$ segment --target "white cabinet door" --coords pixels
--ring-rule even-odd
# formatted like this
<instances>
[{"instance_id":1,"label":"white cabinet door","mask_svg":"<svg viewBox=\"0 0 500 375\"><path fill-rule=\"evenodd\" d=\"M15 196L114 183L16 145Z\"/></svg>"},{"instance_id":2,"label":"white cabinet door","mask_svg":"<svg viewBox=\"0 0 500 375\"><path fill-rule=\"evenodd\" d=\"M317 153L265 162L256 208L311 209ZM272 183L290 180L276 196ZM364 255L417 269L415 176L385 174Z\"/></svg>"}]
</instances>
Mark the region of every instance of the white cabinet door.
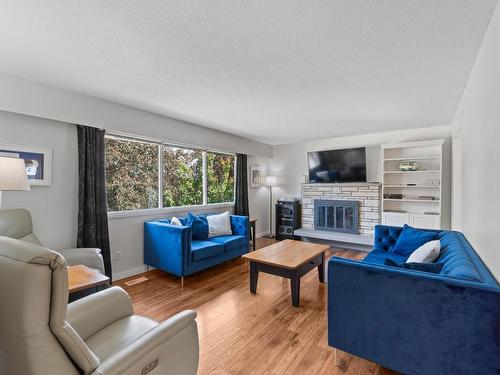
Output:
<instances>
[{"instance_id":1,"label":"white cabinet door","mask_svg":"<svg viewBox=\"0 0 500 375\"><path fill-rule=\"evenodd\" d=\"M420 214L412 214L410 220L411 218L411 224L413 227L427 229L440 229L440 216L438 215Z\"/></svg>"},{"instance_id":2,"label":"white cabinet door","mask_svg":"<svg viewBox=\"0 0 500 375\"><path fill-rule=\"evenodd\" d=\"M393 226L402 226L405 224L410 224L410 219L409 215L405 213L385 212L383 214L383 220L382 220L384 225Z\"/></svg>"}]
</instances>

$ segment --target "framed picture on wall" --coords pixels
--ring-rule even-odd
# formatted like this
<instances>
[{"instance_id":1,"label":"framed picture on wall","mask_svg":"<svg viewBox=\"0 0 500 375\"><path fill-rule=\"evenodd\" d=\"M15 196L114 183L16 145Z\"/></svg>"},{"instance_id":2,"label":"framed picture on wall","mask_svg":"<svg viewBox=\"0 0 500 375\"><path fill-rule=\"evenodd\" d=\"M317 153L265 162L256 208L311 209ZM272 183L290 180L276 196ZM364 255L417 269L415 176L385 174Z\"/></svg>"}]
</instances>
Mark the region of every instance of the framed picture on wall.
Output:
<instances>
[{"instance_id":1,"label":"framed picture on wall","mask_svg":"<svg viewBox=\"0 0 500 375\"><path fill-rule=\"evenodd\" d=\"M252 188L256 188L261 186L261 170L259 166L251 166L250 169L250 185Z\"/></svg>"},{"instance_id":2,"label":"framed picture on wall","mask_svg":"<svg viewBox=\"0 0 500 375\"><path fill-rule=\"evenodd\" d=\"M49 148L29 146L23 146L4 144L0 144L0 156L18 157L24 160L29 183L33 186L51 186L51 180L52 150Z\"/></svg>"}]
</instances>

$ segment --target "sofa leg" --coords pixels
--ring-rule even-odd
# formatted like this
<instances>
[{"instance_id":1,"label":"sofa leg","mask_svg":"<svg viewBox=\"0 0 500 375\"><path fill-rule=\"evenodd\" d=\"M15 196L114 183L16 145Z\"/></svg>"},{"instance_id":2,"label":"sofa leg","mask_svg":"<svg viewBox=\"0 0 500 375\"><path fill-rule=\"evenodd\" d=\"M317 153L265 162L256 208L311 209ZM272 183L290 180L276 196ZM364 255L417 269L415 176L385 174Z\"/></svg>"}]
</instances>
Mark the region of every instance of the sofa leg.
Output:
<instances>
[{"instance_id":1,"label":"sofa leg","mask_svg":"<svg viewBox=\"0 0 500 375\"><path fill-rule=\"evenodd\" d=\"M338 349L335 348L334 351L335 361L335 365L336 367L340 367L339 358Z\"/></svg>"},{"instance_id":2,"label":"sofa leg","mask_svg":"<svg viewBox=\"0 0 500 375\"><path fill-rule=\"evenodd\" d=\"M184 277L181 277L181 289L183 289L184 285Z\"/></svg>"}]
</instances>

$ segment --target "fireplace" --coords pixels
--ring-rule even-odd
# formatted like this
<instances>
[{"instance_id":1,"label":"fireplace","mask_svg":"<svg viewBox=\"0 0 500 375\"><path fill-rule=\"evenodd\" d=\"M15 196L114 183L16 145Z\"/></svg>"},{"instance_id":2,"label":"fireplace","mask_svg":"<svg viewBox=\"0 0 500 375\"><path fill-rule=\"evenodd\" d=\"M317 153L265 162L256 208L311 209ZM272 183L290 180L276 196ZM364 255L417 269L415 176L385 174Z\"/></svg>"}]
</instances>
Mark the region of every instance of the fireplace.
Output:
<instances>
[{"instance_id":1,"label":"fireplace","mask_svg":"<svg viewBox=\"0 0 500 375\"><path fill-rule=\"evenodd\" d=\"M354 234L358 234L359 202L351 200L334 200L314 199L314 229Z\"/></svg>"}]
</instances>

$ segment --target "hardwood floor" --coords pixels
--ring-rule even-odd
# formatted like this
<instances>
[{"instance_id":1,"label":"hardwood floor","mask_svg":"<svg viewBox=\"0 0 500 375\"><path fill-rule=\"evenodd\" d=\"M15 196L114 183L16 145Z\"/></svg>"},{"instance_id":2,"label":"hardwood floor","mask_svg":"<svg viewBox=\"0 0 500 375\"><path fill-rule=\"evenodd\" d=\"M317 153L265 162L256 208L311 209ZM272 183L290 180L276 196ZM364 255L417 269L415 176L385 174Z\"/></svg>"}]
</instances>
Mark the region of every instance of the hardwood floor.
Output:
<instances>
[{"instance_id":1,"label":"hardwood floor","mask_svg":"<svg viewBox=\"0 0 500 375\"><path fill-rule=\"evenodd\" d=\"M113 283L122 287L131 295L136 313L161 321L184 309L196 309L200 343L200 362L198 374L228 375L237 374L396 374L373 363L346 353L338 352L338 366L336 366L334 349L327 346L326 285L319 283L317 271L313 270L301 279L300 308L292 308L289 281L272 275L260 273L256 296L249 293L249 269L247 262L240 258L185 278L182 290L179 278L157 270L152 271ZM327 258L333 255L347 258L362 259L366 253L339 249L329 250ZM272 244L274 239L257 239L257 248ZM146 276L147 280L128 287L124 282Z\"/></svg>"}]
</instances>

